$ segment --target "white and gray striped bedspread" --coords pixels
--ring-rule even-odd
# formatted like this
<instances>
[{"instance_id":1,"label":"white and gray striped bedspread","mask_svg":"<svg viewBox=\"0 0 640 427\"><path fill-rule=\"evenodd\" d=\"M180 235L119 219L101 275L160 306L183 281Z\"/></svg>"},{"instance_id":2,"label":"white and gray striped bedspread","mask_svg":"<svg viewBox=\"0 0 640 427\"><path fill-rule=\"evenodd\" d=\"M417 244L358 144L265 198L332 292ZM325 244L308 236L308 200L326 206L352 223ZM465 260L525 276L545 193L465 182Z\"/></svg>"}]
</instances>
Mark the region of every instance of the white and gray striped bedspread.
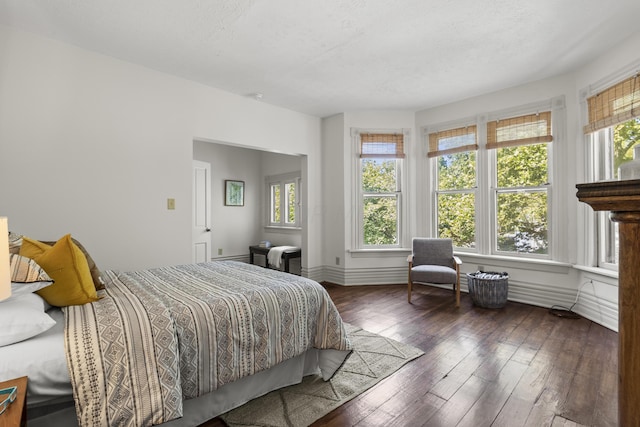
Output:
<instances>
[{"instance_id":1,"label":"white and gray striped bedspread","mask_svg":"<svg viewBox=\"0 0 640 427\"><path fill-rule=\"evenodd\" d=\"M339 314L324 288L312 280L239 262L223 261L168 267L127 273L103 272L107 288L99 293L104 297L95 303L66 307L65 344L79 424L83 426L142 426L158 424L182 416L182 401L213 391L225 384L266 369L313 348L349 351L351 346ZM330 377L334 372L323 372L324 378Z\"/></svg>"}]
</instances>

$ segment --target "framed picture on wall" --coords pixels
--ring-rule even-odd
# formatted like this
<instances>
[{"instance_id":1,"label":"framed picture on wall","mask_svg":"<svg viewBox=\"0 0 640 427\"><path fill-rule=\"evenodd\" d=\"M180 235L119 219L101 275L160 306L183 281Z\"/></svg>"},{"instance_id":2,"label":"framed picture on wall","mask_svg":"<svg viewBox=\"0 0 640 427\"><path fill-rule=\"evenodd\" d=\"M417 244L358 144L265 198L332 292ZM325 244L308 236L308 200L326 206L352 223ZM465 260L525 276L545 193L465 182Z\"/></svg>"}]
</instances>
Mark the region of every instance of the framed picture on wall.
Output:
<instances>
[{"instance_id":1,"label":"framed picture on wall","mask_svg":"<svg viewBox=\"0 0 640 427\"><path fill-rule=\"evenodd\" d=\"M244 206L244 181L232 180L225 180L225 206Z\"/></svg>"}]
</instances>

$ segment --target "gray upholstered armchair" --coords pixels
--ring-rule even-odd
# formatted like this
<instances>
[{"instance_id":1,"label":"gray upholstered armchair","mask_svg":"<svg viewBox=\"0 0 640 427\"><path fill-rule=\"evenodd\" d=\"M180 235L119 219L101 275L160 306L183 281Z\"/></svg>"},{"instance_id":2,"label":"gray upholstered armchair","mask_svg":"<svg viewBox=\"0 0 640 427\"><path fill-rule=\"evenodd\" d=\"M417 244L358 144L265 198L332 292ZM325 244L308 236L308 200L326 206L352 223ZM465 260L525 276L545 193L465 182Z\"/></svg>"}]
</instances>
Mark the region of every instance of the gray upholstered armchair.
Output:
<instances>
[{"instance_id":1,"label":"gray upholstered armchair","mask_svg":"<svg viewBox=\"0 0 640 427\"><path fill-rule=\"evenodd\" d=\"M411 302L411 296L413 283L430 284L453 284L453 290L456 291L456 307L460 307L460 266L462 263L460 259L453 255L453 245L451 239L429 238L414 238L412 242L412 254L408 258L409 265L408 278L408 301Z\"/></svg>"}]
</instances>

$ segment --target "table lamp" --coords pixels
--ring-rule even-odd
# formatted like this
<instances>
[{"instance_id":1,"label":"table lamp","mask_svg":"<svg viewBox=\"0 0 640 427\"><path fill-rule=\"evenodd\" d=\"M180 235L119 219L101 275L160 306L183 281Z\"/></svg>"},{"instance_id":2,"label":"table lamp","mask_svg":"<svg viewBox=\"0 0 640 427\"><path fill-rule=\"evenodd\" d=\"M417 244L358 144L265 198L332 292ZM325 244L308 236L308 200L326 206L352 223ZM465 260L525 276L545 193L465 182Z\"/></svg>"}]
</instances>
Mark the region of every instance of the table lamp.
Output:
<instances>
[{"instance_id":1,"label":"table lamp","mask_svg":"<svg viewBox=\"0 0 640 427\"><path fill-rule=\"evenodd\" d=\"M0 217L0 301L7 299L11 296L10 264L8 234L8 219L5 217Z\"/></svg>"}]
</instances>

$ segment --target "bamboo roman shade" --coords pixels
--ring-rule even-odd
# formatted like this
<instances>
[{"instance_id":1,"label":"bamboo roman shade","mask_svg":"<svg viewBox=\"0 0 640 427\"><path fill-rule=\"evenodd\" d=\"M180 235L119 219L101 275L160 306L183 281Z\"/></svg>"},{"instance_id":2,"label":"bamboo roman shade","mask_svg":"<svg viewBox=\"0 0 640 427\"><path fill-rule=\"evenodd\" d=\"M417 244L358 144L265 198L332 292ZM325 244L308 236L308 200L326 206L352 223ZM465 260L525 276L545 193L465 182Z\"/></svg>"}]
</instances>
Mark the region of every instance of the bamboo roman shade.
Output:
<instances>
[{"instance_id":1,"label":"bamboo roman shade","mask_svg":"<svg viewBox=\"0 0 640 427\"><path fill-rule=\"evenodd\" d=\"M363 133L360 134L361 144L361 158L404 158L404 134L375 134Z\"/></svg>"},{"instance_id":2,"label":"bamboo roman shade","mask_svg":"<svg viewBox=\"0 0 640 427\"><path fill-rule=\"evenodd\" d=\"M476 125L469 126L446 130L429 134L429 147L427 157L433 157L469 151L478 150L477 137L477 129Z\"/></svg>"},{"instance_id":3,"label":"bamboo roman shade","mask_svg":"<svg viewBox=\"0 0 640 427\"><path fill-rule=\"evenodd\" d=\"M587 99L588 111L588 123L584 128L584 133L586 134L630 120L636 117L640 116L640 73L606 89Z\"/></svg>"},{"instance_id":4,"label":"bamboo roman shade","mask_svg":"<svg viewBox=\"0 0 640 427\"><path fill-rule=\"evenodd\" d=\"M553 139L551 131L551 111L543 112L493 121L487 123L487 148L491 149L541 143L551 142Z\"/></svg>"}]
</instances>

